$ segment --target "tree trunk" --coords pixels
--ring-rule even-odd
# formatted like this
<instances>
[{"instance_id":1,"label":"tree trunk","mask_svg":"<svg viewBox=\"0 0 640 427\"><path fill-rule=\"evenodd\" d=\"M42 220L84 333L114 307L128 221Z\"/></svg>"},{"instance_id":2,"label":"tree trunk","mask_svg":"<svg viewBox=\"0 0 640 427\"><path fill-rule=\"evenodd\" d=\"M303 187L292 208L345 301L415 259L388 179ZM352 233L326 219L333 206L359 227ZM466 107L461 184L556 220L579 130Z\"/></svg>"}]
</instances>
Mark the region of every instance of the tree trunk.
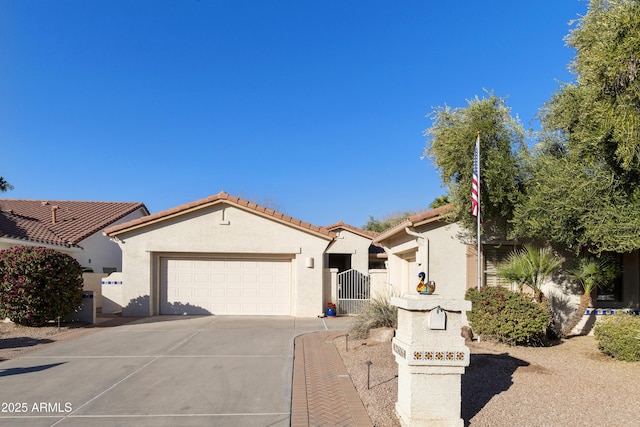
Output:
<instances>
[{"instance_id":1,"label":"tree trunk","mask_svg":"<svg viewBox=\"0 0 640 427\"><path fill-rule=\"evenodd\" d=\"M571 332L578 324L584 315L587 308L593 306L594 299L592 297L593 293L589 294L584 293L581 297L578 307L574 313L570 317L566 326L563 330L563 335L568 336Z\"/></svg>"},{"instance_id":2,"label":"tree trunk","mask_svg":"<svg viewBox=\"0 0 640 427\"><path fill-rule=\"evenodd\" d=\"M538 289L534 291L534 298L536 302L541 303L542 303L544 299L544 295L542 291L539 289Z\"/></svg>"}]
</instances>

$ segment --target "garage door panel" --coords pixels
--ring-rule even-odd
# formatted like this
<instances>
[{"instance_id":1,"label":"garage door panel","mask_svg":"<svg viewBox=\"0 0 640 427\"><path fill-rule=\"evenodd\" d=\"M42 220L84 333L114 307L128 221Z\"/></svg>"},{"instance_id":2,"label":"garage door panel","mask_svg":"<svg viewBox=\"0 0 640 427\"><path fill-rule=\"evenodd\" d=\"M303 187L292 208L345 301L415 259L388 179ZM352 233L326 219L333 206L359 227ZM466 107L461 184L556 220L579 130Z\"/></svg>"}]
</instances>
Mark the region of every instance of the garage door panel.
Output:
<instances>
[{"instance_id":1,"label":"garage door panel","mask_svg":"<svg viewBox=\"0 0 640 427\"><path fill-rule=\"evenodd\" d=\"M260 289L259 291L259 295L257 295L261 298L272 298L276 296L276 294L275 290L271 289Z\"/></svg>"},{"instance_id":2,"label":"garage door panel","mask_svg":"<svg viewBox=\"0 0 640 427\"><path fill-rule=\"evenodd\" d=\"M224 281L228 282L226 283L240 284L242 281L242 276L241 274L233 273L234 274L230 274L226 275Z\"/></svg>"},{"instance_id":3,"label":"garage door panel","mask_svg":"<svg viewBox=\"0 0 640 427\"><path fill-rule=\"evenodd\" d=\"M194 296L197 298L207 298L210 296L210 292L209 289L205 288L198 288L194 290Z\"/></svg>"},{"instance_id":4,"label":"garage door panel","mask_svg":"<svg viewBox=\"0 0 640 427\"><path fill-rule=\"evenodd\" d=\"M246 304L242 304L242 311L245 312L259 312L258 305L259 304L251 303L244 303Z\"/></svg>"},{"instance_id":5,"label":"garage door panel","mask_svg":"<svg viewBox=\"0 0 640 427\"><path fill-rule=\"evenodd\" d=\"M291 262L287 260L250 260L188 259L161 258L161 278L160 283L161 313L212 314L285 315L290 315L291 281Z\"/></svg>"},{"instance_id":6,"label":"garage door panel","mask_svg":"<svg viewBox=\"0 0 640 427\"><path fill-rule=\"evenodd\" d=\"M283 289L277 289L276 288L274 297L278 300L290 298L290 293L288 289L287 290Z\"/></svg>"},{"instance_id":7,"label":"garage door panel","mask_svg":"<svg viewBox=\"0 0 640 427\"><path fill-rule=\"evenodd\" d=\"M256 299L259 295L258 289L250 288L245 288L242 293L245 298L254 299Z\"/></svg>"},{"instance_id":8,"label":"garage door panel","mask_svg":"<svg viewBox=\"0 0 640 427\"><path fill-rule=\"evenodd\" d=\"M224 288L212 288L211 291L210 296L215 299L218 298L223 298L226 296L226 292Z\"/></svg>"},{"instance_id":9,"label":"garage door panel","mask_svg":"<svg viewBox=\"0 0 640 427\"><path fill-rule=\"evenodd\" d=\"M245 274L243 278L243 283L249 285L253 285L258 283L258 276L255 274Z\"/></svg>"}]
</instances>

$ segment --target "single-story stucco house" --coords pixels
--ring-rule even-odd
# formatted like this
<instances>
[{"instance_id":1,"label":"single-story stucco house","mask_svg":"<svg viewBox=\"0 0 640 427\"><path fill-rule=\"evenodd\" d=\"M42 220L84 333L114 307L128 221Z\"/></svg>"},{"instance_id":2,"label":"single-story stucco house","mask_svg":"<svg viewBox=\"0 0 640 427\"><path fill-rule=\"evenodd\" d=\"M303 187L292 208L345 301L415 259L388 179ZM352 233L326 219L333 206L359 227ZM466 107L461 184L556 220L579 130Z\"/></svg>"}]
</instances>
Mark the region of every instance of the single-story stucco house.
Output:
<instances>
[{"instance_id":1,"label":"single-story stucco house","mask_svg":"<svg viewBox=\"0 0 640 427\"><path fill-rule=\"evenodd\" d=\"M324 227L313 225L221 191L215 195L167 210L111 226L103 232L121 247L123 272L109 276L108 286L102 288L103 297L112 298L114 310L126 316L146 316L164 314L215 314L317 316L323 312L328 301L336 302L348 313L346 301L352 299L355 307L364 299L381 295L398 295L416 292L419 272L424 272L427 280L436 281L436 294L462 300L467 289L477 286L477 251L475 245L465 243L460 237L463 232L460 225L446 220L447 206L429 210L410 217L380 233L373 233L340 222ZM602 302L609 307L638 307L640 259L637 252L620 256L624 269L618 300ZM506 285L497 276L495 267L517 246L512 243L486 244L482 247L482 282L484 286ZM570 311L577 303L579 293L566 284L546 283L545 293Z\"/></svg>"},{"instance_id":2,"label":"single-story stucco house","mask_svg":"<svg viewBox=\"0 0 640 427\"><path fill-rule=\"evenodd\" d=\"M330 293L325 289L323 260L326 251L337 235L328 229L310 224L234 196L221 192L216 195L108 228L104 233L120 245L123 257L122 291L120 296L123 315L144 316L163 314L223 314L315 316L323 312L326 296Z\"/></svg>"},{"instance_id":3,"label":"single-story stucco house","mask_svg":"<svg viewBox=\"0 0 640 427\"><path fill-rule=\"evenodd\" d=\"M41 246L51 248L70 255L76 259L84 269L99 273L110 273L114 271L122 271L122 256L118 245L102 234L103 230L108 227L142 217L149 214L145 205L139 202L105 202L83 201L0 199L0 249L6 249L17 245L28 246Z\"/></svg>"},{"instance_id":4,"label":"single-story stucco house","mask_svg":"<svg viewBox=\"0 0 640 427\"><path fill-rule=\"evenodd\" d=\"M316 316L323 313L328 301L369 298L369 273L371 268L380 266L385 256L382 249L371 244L377 234L341 222L328 226L316 226L220 191L216 195L108 228L104 233L120 245L123 257L123 273L110 276L103 286L103 297L115 303L107 309L133 316L145 316L163 314L215 314ZM354 297L347 287L360 291ZM345 302L341 307L345 310L349 308ZM349 281L341 275L349 274ZM359 283L352 283L355 275ZM349 305L356 307L359 300Z\"/></svg>"}]
</instances>

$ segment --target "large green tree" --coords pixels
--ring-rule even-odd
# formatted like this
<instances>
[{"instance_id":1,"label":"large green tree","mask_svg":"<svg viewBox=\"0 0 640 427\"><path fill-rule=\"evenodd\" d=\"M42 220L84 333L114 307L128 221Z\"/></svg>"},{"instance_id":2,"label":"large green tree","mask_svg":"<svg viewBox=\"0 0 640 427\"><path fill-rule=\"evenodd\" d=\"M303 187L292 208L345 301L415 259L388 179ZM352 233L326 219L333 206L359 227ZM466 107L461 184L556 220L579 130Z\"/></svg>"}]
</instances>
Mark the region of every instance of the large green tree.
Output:
<instances>
[{"instance_id":1,"label":"large green tree","mask_svg":"<svg viewBox=\"0 0 640 427\"><path fill-rule=\"evenodd\" d=\"M11 189L15 188L2 177L0 177L0 192L5 192L9 190L13 190Z\"/></svg>"},{"instance_id":2,"label":"large green tree","mask_svg":"<svg viewBox=\"0 0 640 427\"><path fill-rule=\"evenodd\" d=\"M636 0L591 0L587 14L581 18L566 39L569 46L575 49L576 55L571 65L576 78L574 83L563 84L541 110L542 133L535 157L530 158L529 168L530 174L525 184L526 197L522 199L514 214L511 237L544 238L552 243L564 245L578 252L586 250L595 253L611 251L626 252L640 247L640 2Z\"/></svg>"},{"instance_id":3,"label":"large green tree","mask_svg":"<svg viewBox=\"0 0 640 427\"><path fill-rule=\"evenodd\" d=\"M432 160L447 188L447 198L454 206L450 212L451 218L460 222L471 232L476 228L476 219L471 213L471 196L474 150L478 131L480 136L481 192L481 207L484 227L492 234L504 234L512 217L513 210L520 196L523 171L520 165L522 156L525 151L523 127L517 118L512 117L504 99L490 93L487 98L470 100L465 108L438 107L431 113L432 125L425 133L427 143L424 154Z\"/></svg>"},{"instance_id":4,"label":"large green tree","mask_svg":"<svg viewBox=\"0 0 640 427\"><path fill-rule=\"evenodd\" d=\"M409 217L418 213L418 210L414 210L412 211L397 212L391 213L386 215L380 219L376 219L376 218L370 215L367 223L362 226L362 229L377 232L381 232L399 223Z\"/></svg>"},{"instance_id":5,"label":"large green tree","mask_svg":"<svg viewBox=\"0 0 640 427\"><path fill-rule=\"evenodd\" d=\"M575 83L563 85L545 106L543 113L543 124L547 128L560 130L565 139L567 148L580 159L596 160L610 166L620 173L625 172L633 174L635 179L640 169L640 0L591 0L587 14L577 21L577 25L566 38L568 45L577 51L570 68L576 76Z\"/></svg>"}]
</instances>

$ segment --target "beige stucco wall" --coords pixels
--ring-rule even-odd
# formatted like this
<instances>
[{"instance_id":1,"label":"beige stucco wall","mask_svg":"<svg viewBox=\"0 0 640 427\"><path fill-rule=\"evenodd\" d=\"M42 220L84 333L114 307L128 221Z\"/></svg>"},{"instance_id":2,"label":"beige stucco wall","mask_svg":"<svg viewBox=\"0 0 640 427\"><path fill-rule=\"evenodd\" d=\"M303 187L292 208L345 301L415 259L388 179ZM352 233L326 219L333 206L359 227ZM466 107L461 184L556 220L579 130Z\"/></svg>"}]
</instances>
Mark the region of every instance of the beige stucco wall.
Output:
<instances>
[{"instance_id":1,"label":"beige stucco wall","mask_svg":"<svg viewBox=\"0 0 640 427\"><path fill-rule=\"evenodd\" d=\"M389 286L389 277L388 270L384 269L373 269L369 270L371 291L370 295L372 299L378 298L387 299L397 295L394 294L394 289Z\"/></svg>"},{"instance_id":2,"label":"beige stucco wall","mask_svg":"<svg viewBox=\"0 0 640 427\"><path fill-rule=\"evenodd\" d=\"M84 267L92 268L95 273L103 273L103 268L114 268L118 271L122 271L122 254L119 246L108 237L104 236L102 230L85 239L78 244L84 249L75 256L79 263ZM111 224L111 226L120 224L144 216L142 209L138 209L121 219Z\"/></svg>"},{"instance_id":3,"label":"beige stucco wall","mask_svg":"<svg viewBox=\"0 0 640 427\"><path fill-rule=\"evenodd\" d=\"M230 205L220 204L206 208L117 236L123 255L123 299L130 302L123 310L123 315L158 315L159 297L159 256L216 256L241 258L249 256L258 257L275 256L292 260L291 316L316 316L323 311L323 254L329 244L329 240ZM307 266L307 258L314 258L312 269Z\"/></svg>"},{"instance_id":4,"label":"beige stucco wall","mask_svg":"<svg viewBox=\"0 0 640 427\"><path fill-rule=\"evenodd\" d=\"M427 279L436 281L436 293L446 298L457 299L464 299L467 280L467 264L466 245L457 238L460 229L458 225L439 222L435 222L412 229L422 237L412 236L403 231L382 242L388 257L389 283L401 294L416 294L415 288L419 282L418 273L422 271L427 275Z\"/></svg>"},{"instance_id":5,"label":"beige stucco wall","mask_svg":"<svg viewBox=\"0 0 640 427\"><path fill-rule=\"evenodd\" d=\"M328 258L328 254L351 254L351 268L365 274L367 273L369 264L369 249L372 239L361 236L346 229L341 229L336 231L338 235L326 252Z\"/></svg>"},{"instance_id":6,"label":"beige stucco wall","mask_svg":"<svg viewBox=\"0 0 640 427\"><path fill-rule=\"evenodd\" d=\"M101 273L83 273L83 291L93 291L94 298L95 308L98 309L102 307L102 286L101 282L103 278L107 276L107 274Z\"/></svg>"}]
</instances>

